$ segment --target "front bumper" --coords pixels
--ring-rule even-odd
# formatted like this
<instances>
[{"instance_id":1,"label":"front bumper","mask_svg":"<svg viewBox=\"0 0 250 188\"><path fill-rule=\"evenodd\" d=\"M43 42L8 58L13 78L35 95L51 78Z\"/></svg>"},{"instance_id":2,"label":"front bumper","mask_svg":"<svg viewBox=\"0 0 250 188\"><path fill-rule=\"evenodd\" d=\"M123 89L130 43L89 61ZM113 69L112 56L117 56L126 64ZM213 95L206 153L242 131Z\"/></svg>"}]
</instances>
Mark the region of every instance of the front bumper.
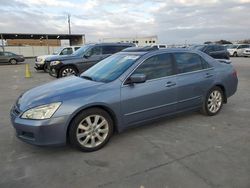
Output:
<instances>
[{"instance_id":1,"label":"front bumper","mask_svg":"<svg viewBox=\"0 0 250 188\"><path fill-rule=\"evenodd\" d=\"M231 50L228 50L230 56L233 56L235 51Z\"/></svg>"},{"instance_id":2,"label":"front bumper","mask_svg":"<svg viewBox=\"0 0 250 188\"><path fill-rule=\"evenodd\" d=\"M33 67L37 70L44 70L44 63L39 62L35 62L35 67Z\"/></svg>"},{"instance_id":3,"label":"front bumper","mask_svg":"<svg viewBox=\"0 0 250 188\"><path fill-rule=\"evenodd\" d=\"M19 117L21 113L18 115L17 112L16 107L13 107L10 113L11 120L12 124L16 131L16 136L21 140L28 143L35 145L45 146L48 145L62 145L66 143L66 136L67 128L66 123L69 117L70 116L64 116L42 120L33 120L23 119Z\"/></svg>"},{"instance_id":4,"label":"front bumper","mask_svg":"<svg viewBox=\"0 0 250 188\"><path fill-rule=\"evenodd\" d=\"M249 57L250 56L250 52L243 52L243 56L244 56L247 57L245 56Z\"/></svg>"}]
</instances>

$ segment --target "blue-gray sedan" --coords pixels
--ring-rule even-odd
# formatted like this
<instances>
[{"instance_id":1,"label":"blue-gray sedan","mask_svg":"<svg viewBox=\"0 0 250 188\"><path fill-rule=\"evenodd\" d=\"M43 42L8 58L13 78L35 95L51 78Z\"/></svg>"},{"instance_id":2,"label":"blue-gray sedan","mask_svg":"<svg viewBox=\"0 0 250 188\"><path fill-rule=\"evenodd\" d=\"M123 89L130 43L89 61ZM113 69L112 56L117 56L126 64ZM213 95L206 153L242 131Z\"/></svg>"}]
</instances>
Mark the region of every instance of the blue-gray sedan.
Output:
<instances>
[{"instance_id":1,"label":"blue-gray sedan","mask_svg":"<svg viewBox=\"0 0 250 188\"><path fill-rule=\"evenodd\" d=\"M86 71L79 76L73 76L57 80L34 88L21 95L16 102L11 110L11 120L16 131L17 137L26 142L37 145L56 145L68 142L83 151L94 151L99 149L106 144L115 130L119 132L129 127L145 123L149 121L162 117L192 110L200 110L205 114L210 116L216 114L221 110L223 103L226 103L228 98L236 92L238 83L237 74L235 70L231 64L221 63L209 56L201 52L182 49L175 49L157 50L149 51L135 48L118 53L103 60Z\"/></svg>"}]
</instances>

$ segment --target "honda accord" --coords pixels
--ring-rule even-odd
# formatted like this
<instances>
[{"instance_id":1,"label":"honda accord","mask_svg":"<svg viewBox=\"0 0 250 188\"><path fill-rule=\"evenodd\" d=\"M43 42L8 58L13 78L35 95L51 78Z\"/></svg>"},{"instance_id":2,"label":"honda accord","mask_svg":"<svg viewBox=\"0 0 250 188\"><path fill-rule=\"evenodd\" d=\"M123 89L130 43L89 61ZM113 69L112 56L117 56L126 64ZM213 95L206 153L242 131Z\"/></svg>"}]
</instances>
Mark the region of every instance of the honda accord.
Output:
<instances>
[{"instance_id":1,"label":"honda accord","mask_svg":"<svg viewBox=\"0 0 250 188\"><path fill-rule=\"evenodd\" d=\"M222 63L214 59L208 55L200 51L194 51L186 49L176 49L146 50L133 48L122 51L103 60L78 76L72 76L57 80L34 88L24 93L19 97L11 110L11 121L16 131L17 137L26 142L37 145L54 145L63 144L68 142L72 145L83 151L94 151L103 147L109 140L112 135L115 131L120 132L127 128L143 124L147 122L158 118L188 111L200 110L208 116L212 116L218 113L227 99L236 92L238 83L237 74L235 70L231 64Z\"/></svg>"}]
</instances>

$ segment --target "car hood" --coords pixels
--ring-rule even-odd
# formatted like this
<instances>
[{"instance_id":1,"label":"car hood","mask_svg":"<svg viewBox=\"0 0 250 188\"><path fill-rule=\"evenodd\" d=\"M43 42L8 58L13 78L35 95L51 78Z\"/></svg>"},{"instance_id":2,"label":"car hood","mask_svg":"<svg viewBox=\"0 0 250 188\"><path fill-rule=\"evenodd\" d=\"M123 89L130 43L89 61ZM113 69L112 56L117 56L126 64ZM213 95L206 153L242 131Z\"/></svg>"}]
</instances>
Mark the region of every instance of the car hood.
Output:
<instances>
[{"instance_id":1,"label":"car hood","mask_svg":"<svg viewBox=\"0 0 250 188\"><path fill-rule=\"evenodd\" d=\"M39 58L44 59L55 56L56 55L43 55L41 56L36 57Z\"/></svg>"},{"instance_id":2,"label":"car hood","mask_svg":"<svg viewBox=\"0 0 250 188\"><path fill-rule=\"evenodd\" d=\"M79 59L80 57L79 56L71 55L54 55L56 56L46 58L47 61L62 61L66 60Z\"/></svg>"},{"instance_id":3,"label":"car hood","mask_svg":"<svg viewBox=\"0 0 250 188\"><path fill-rule=\"evenodd\" d=\"M96 82L88 80L79 77L73 76L69 76L71 77L62 78L43 85L34 88L29 90L20 96L20 97L17 102L18 108L22 111L32 108L36 106L47 104L55 102L61 102L65 100L69 100L79 96L83 96L88 93L91 88L96 88L97 90L97 87L104 84L104 83L100 82Z\"/></svg>"}]
</instances>

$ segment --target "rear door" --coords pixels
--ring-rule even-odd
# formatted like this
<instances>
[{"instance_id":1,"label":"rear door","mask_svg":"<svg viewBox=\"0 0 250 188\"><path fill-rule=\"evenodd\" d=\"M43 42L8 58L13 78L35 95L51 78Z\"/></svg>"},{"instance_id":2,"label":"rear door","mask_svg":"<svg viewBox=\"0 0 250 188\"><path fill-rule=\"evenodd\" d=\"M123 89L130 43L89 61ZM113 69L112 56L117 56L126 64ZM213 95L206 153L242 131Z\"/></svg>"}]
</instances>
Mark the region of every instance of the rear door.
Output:
<instances>
[{"instance_id":1,"label":"rear door","mask_svg":"<svg viewBox=\"0 0 250 188\"><path fill-rule=\"evenodd\" d=\"M121 111L123 115L123 119L124 125L137 123L148 119L152 119L162 115L164 115L175 112L177 103L177 89L175 73L173 57L172 54L165 53L152 56L145 60L132 74L145 74L147 78L146 83L132 84L127 84L122 85L121 92Z\"/></svg>"},{"instance_id":2,"label":"rear door","mask_svg":"<svg viewBox=\"0 0 250 188\"><path fill-rule=\"evenodd\" d=\"M177 77L178 93L178 105L177 109L180 111L183 110L197 107L201 105L208 91L212 86L214 78L214 69L199 55L195 53L185 52L180 52L174 53L178 73Z\"/></svg>"}]
</instances>

